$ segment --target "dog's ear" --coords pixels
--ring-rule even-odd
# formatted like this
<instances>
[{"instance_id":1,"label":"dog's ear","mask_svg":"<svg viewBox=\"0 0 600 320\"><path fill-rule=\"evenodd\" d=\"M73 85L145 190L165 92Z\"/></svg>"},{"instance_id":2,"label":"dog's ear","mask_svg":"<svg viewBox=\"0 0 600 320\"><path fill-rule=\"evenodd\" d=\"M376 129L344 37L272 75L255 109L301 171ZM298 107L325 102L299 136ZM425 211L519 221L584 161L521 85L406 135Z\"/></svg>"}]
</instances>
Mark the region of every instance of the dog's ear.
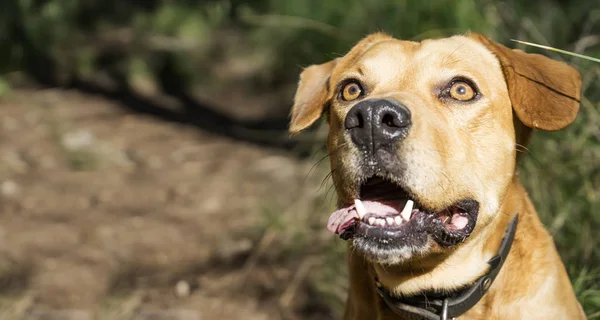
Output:
<instances>
[{"instance_id":1,"label":"dog's ear","mask_svg":"<svg viewBox=\"0 0 600 320\"><path fill-rule=\"evenodd\" d=\"M292 135L296 134L312 125L322 114L331 97L331 93L329 90L329 79L332 72L342 58L338 58L323 64L310 66L301 73L298 87L291 112L291 120L289 130ZM393 39L390 35L379 32L367 36L357 43L345 56L355 56L382 41Z\"/></svg>"},{"instance_id":2,"label":"dog's ear","mask_svg":"<svg viewBox=\"0 0 600 320\"><path fill-rule=\"evenodd\" d=\"M328 84L330 75L337 63L338 59L336 59L320 65L313 65L307 68L301 73L297 91L295 95L294 102L291 112L291 120L289 130L292 135L296 134L312 125L315 121L319 119L324 110L329 98L329 89Z\"/></svg>"},{"instance_id":3,"label":"dog's ear","mask_svg":"<svg viewBox=\"0 0 600 320\"><path fill-rule=\"evenodd\" d=\"M515 113L523 124L531 128L550 131L564 128L575 120L580 105L581 78L579 72L565 63L553 60L544 56L536 54L528 54L520 50L512 50L487 38L480 34L473 33L469 36L486 46L498 59L501 65L507 85L511 102Z\"/></svg>"}]
</instances>

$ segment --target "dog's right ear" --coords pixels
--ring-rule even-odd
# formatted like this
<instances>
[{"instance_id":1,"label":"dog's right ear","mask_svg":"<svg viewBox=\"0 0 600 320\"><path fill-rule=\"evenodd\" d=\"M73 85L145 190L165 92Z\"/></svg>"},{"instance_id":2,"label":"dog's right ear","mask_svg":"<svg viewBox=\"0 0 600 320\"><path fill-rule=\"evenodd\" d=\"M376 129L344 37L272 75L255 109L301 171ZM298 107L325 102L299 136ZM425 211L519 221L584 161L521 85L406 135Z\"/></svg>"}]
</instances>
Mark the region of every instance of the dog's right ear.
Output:
<instances>
[{"instance_id":1,"label":"dog's right ear","mask_svg":"<svg viewBox=\"0 0 600 320\"><path fill-rule=\"evenodd\" d=\"M307 68L301 73L297 91L295 95L294 102L291 112L291 119L289 132L294 135L311 126L314 122L320 118L330 98L330 94L328 84L330 76L339 59L335 59L326 63L318 65L313 65Z\"/></svg>"},{"instance_id":2,"label":"dog's right ear","mask_svg":"<svg viewBox=\"0 0 600 320\"><path fill-rule=\"evenodd\" d=\"M550 131L561 129L574 121L578 113L581 96L581 78L579 72L565 63L553 60L538 54L529 54L519 50L512 50L480 34L473 33L469 36L478 41L488 48L499 60L504 74L513 108L520 121L529 128Z\"/></svg>"}]
</instances>

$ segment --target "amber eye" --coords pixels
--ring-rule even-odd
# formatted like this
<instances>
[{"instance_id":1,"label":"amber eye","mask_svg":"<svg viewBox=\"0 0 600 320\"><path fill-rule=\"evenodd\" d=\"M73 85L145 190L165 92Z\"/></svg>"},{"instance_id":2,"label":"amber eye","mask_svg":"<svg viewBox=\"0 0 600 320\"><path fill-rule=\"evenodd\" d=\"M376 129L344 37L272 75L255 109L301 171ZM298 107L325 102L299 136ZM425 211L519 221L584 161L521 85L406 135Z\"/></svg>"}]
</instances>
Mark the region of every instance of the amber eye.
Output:
<instances>
[{"instance_id":1,"label":"amber eye","mask_svg":"<svg viewBox=\"0 0 600 320\"><path fill-rule=\"evenodd\" d=\"M476 96L476 92L471 85L466 82L462 81L456 81L450 86L448 93L453 99L461 101L467 101L472 100Z\"/></svg>"},{"instance_id":2,"label":"amber eye","mask_svg":"<svg viewBox=\"0 0 600 320\"><path fill-rule=\"evenodd\" d=\"M344 86L342 90L341 96L343 100L347 101L351 101L356 99L360 97L362 94L362 89L360 85L356 82L350 82Z\"/></svg>"}]
</instances>

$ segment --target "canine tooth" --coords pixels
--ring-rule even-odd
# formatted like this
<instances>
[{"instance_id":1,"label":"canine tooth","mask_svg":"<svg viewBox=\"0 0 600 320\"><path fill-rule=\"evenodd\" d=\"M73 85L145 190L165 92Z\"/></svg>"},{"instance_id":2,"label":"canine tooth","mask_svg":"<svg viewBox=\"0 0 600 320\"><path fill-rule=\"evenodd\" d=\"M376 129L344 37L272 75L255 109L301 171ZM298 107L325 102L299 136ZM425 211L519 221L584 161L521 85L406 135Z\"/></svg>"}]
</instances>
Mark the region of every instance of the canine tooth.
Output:
<instances>
[{"instance_id":1,"label":"canine tooth","mask_svg":"<svg viewBox=\"0 0 600 320\"><path fill-rule=\"evenodd\" d=\"M367 213L366 209L362 203L361 200L357 199L354 200L356 210L358 215L361 220Z\"/></svg>"},{"instance_id":2,"label":"canine tooth","mask_svg":"<svg viewBox=\"0 0 600 320\"><path fill-rule=\"evenodd\" d=\"M368 220L368 224L371 225L375 225L376 218L374 217L370 217Z\"/></svg>"},{"instance_id":3,"label":"canine tooth","mask_svg":"<svg viewBox=\"0 0 600 320\"><path fill-rule=\"evenodd\" d=\"M388 217L387 216L386 221L389 225L393 225L395 221L394 218L390 217Z\"/></svg>"},{"instance_id":4,"label":"canine tooth","mask_svg":"<svg viewBox=\"0 0 600 320\"><path fill-rule=\"evenodd\" d=\"M399 216L395 216L394 219L395 223L399 225L402 224L402 218Z\"/></svg>"},{"instance_id":5,"label":"canine tooth","mask_svg":"<svg viewBox=\"0 0 600 320\"><path fill-rule=\"evenodd\" d=\"M409 221L410 219L414 203L412 200L407 200L406 204L401 213L400 214L404 220Z\"/></svg>"}]
</instances>

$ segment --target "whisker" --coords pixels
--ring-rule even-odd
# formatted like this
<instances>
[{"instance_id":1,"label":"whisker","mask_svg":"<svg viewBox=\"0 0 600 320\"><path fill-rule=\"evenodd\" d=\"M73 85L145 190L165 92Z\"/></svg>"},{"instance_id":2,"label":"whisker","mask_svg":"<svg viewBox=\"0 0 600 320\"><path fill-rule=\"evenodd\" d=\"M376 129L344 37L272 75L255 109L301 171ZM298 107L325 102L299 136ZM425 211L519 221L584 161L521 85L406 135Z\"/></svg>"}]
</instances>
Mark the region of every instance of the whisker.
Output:
<instances>
[{"instance_id":1,"label":"whisker","mask_svg":"<svg viewBox=\"0 0 600 320\"><path fill-rule=\"evenodd\" d=\"M521 144L518 144L517 142L516 146L516 150L517 152L521 152L525 154L532 152L527 148L527 147Z\"/></svg>"},{"instance_id":2,"label":"whisker","mask_svg":"<svg viewBox=\"0 0 600 320\"><path fill-rule=\"evenodd\" d=\"M454 185L451 180L446 173L442 172L440 172L441 175L445 177L448 182L450 186L452 186ZM447 192L447 191L446 187L441 184L442 183L438 181L438 185L445 191L443 192Z\"/></svg>"},{"instance_id":3,"label":"whisker","mask_svg":"<svg viewBox=\"0 0 600 320\"><path fill-rule=\"evenodd\" d=\"M335 148L335 149L325 155L314 164L308 172L304 179L306 180L311 174L323 161L339 151L349 143L344 143L339 145Z\"/></svg>"},{"instance_id":4,"label":"whisker","mask_svg":"<svg viewBox=\"0 0 600 320\"><path fill-rule=\"evenodd\" d=\"M332 178L333 172L337 170L335 169L333 169L326 175L322 181L318 190L319 192L322 189L329 178ZM331 180L333 184L333 179L331 179Z\"/></svg>"},{"instance_id":5,"label":"whisker","mask_svg":"<svg viewBox=\"0 0 600 320\"><path fill-rule=\"evenodd\" d=\"M328 189L325 195L325 197L326 201L328 197L330 192L333 190L334 192L331 193L331 198L330 196L329 201L333 201L333 197L335 196L335 191L334 187L335 187L334 183L332 182L331 186Z\"/></svg>"},{"instance_id":6,"label":"whisker","mask_svg":"<svg viewBox=\"0 0 600 320\"><path fill-rule=\"evenodd\" d=\"M306 180L317 167L326 159L330 157L330 154L328 153L325 155L314 164L310 169L306 175L304 179Z\"/></svg>"}]
</instances>

